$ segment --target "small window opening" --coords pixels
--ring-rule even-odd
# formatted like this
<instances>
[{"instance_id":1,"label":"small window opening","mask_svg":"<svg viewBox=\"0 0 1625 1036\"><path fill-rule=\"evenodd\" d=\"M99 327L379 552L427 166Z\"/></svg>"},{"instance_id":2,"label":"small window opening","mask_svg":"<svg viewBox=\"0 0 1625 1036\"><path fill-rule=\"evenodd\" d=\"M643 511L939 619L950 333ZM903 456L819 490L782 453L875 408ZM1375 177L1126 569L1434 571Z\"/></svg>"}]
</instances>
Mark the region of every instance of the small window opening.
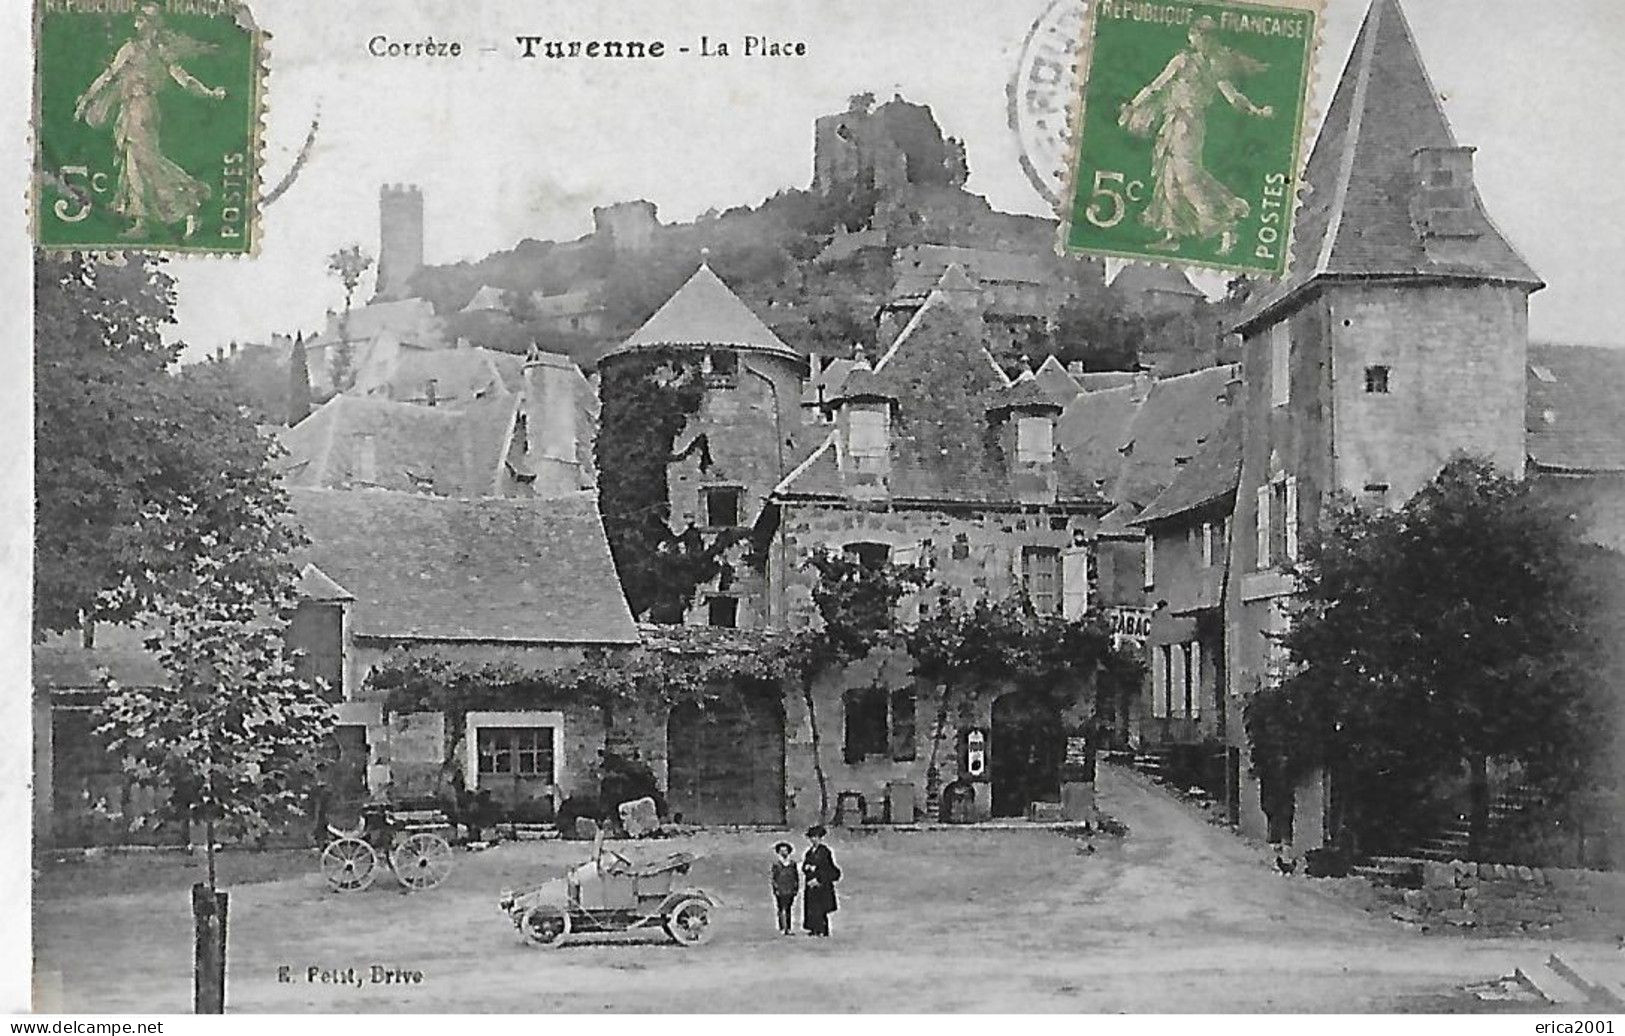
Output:
<instances>
[{"instance_id":1,"label":"small window opening","mask_svg":"<svg viewBox=\"0 0 1625 1036\"><path fill-rule=\"evenodd\" d=\"M1386 366L1369 366L1365 368L1365 392L1369 394L1388 394L1390 390L1390 368Z\"/></svg>"}]
</instances>

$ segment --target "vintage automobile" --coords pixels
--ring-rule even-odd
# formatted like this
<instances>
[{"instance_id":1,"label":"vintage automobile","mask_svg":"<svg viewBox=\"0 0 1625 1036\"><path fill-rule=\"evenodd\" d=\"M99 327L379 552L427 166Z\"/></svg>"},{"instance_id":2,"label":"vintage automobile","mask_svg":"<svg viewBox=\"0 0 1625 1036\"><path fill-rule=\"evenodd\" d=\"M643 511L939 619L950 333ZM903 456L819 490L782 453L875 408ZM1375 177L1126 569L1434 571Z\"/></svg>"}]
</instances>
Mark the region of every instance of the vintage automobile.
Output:
<instances>
[{"instance_id":1,"label":"vintage automobile","mask_svg":"<svg viewBox=\"0 0 1625 1036\"><path fill-rule=\"evenodd\" d=\"M707 942L712 934L711 915L717 901L705 891L691 887L673 888L679 875L685 876L698 857L691 852L675 852L639 864L605 846L603 833L599 833L590 859L569 869L564 877L521 890L504 892L499 903L527 942L539 947L559 947L581 934L626 932L643 929L659 929L680 946L695 946Z\"/></svg>"}]
</instances>

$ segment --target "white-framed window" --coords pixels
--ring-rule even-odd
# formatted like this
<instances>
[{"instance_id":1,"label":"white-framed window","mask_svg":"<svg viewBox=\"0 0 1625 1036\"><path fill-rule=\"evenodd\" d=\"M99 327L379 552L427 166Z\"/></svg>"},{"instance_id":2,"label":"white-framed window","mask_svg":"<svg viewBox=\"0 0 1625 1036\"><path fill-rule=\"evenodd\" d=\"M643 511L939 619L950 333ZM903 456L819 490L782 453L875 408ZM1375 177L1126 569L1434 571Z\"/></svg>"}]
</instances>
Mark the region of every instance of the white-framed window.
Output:
<instances>
[{"instance_id":1,"label":"white-framed window","mask_svg":"<svg viewBox=\"0 0 1625 1036\"><path fill-rule=\"evenodd\" d=\"M1017 455L1020 462L1030 464L1051 464L1054 460L1054 423L1049 417L1020 417L1017 422Z\"/></svg>"},{"instance_id":2,"label":"white-framed window","mask_svg":"<svg viewBox=\"0 0 1625 1036\"><path fill-rule=\"evenodd\" d=\"M855 409L848 413L848 451L858 472L884 472L889 454L889 413L883 409Z\"/></svg>"},{"instance_id":3,"label":"white-framed window","mask_svg":"<svg viewBox=\"0 0 1625 1036\"><path fill-rule=\"evenodd\" d=\"M1143 541L1144 559L1143 563L1144 573L1144 589L1151 590L1155 584L1155 538L1148 529Z\"/></svg>"},{"instance_id":4,"label":"white-framed window","mask_svg":"<svg viewBox=\"0 0 1625 1036\"><path fill-rule=\"evenodd\" d=\"M1292 344L1289 324L1284 320L1277 323L1270 328L1268 339L1270 358L1270 389L1272 406L1286 406L1291 400L1291 358Z\"/></svg>"},{"instance_id":5,"label":"white-framed window","mask_svg":"<svg viewBox=\"0 0 1625 1036\"><path fill-rule=\"evenodd\" d=\"M532 779L548 785L556 785L563 768L563 712L515 711L467 712L465 780L469 790L516 778Z\"/></svg>"}]
</instances>

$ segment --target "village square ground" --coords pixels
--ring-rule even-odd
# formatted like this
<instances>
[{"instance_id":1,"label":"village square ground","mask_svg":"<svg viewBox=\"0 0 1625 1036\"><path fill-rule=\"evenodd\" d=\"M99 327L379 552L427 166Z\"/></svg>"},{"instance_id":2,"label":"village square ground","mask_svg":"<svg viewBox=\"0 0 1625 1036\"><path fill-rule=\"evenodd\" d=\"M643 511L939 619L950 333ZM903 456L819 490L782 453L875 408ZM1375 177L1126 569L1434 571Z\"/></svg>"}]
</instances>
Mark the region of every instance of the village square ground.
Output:
<instances>
[{"instance_id":1,"label":"village square ground","mask_svg":"<svg viewBox=\"0 0 1625 1036\"><path fill-rule=\"evenodd\" d=\"M1372 1012L1519 1009L1475 1001L1460 990L1543 958L1553 945L1543 940L1424 934L1391 923L1358 883L1278 876L1265 848L1246 844L1135 774L1108 767L1101 773L1100 805L1131 828L1126 839L1081 839L1042 829L836 833L832 843L845 875L831 941L776 935L766 880L773 833L705 833L682 840L707 855L691 877L724 900L714 941L693 950L665 944L573 946L551 951L526 947L496 905L499 890L556 875L587 851L582 843L524 842L461 855L448 883L427 893L402 895L386 875L366 893L341 896L326 891L312 852L228 853L222 870L231 898L228 1009L243 1012L844 1012ZM186 1012L190 1006L190 927L186 889L199 867L170 853L43 865L36 877L35 948L39 1009L108 1012ZM375 963L424 972L422 985L352 988L277 982L278 967L364 967Z\"/></svg>"}]
</instances>

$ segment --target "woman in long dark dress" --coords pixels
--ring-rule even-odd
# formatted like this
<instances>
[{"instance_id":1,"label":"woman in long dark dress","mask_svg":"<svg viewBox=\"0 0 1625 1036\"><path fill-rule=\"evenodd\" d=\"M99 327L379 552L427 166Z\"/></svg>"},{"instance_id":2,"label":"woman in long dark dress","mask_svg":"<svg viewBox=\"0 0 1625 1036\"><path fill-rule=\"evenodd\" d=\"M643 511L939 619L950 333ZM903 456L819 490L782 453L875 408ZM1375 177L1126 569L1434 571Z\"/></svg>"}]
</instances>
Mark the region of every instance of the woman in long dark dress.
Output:
<instances>
[{"instance_id":1,"label":"woman in long dark dress","mask_svg":"<svg viewBox=\"0 0 1625 1036\"><path fill-rule=\"evenodd\" d=\"M805 883L803 903L804 915L804 927L811 936L830 936L829 915L837 910L835 884L841 879L841 873L834 860L831 850L822 842L827 830L821 826L813 826L806 831L811 844L805 853L802 866Z\"/></svg>"}]
</instances>

